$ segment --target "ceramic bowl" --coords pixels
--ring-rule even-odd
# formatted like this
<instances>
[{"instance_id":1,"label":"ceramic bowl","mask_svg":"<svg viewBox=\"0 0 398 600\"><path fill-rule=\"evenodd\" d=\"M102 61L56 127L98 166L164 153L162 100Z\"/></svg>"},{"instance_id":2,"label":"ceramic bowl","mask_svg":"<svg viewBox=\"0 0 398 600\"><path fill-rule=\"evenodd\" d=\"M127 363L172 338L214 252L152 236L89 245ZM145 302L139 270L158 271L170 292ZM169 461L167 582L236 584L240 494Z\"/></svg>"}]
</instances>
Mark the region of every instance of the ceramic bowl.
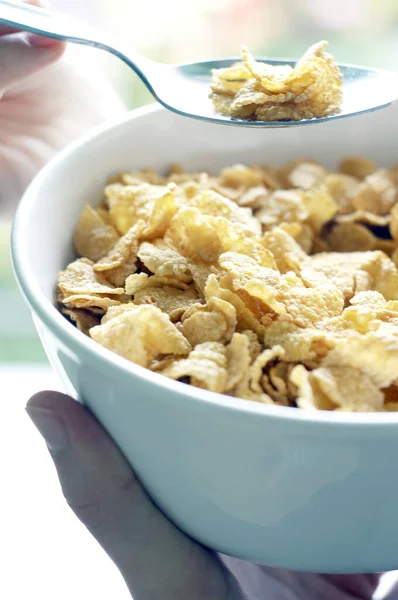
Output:
<instances>
[{"instance_id":1,"label":"ceramic bowl","mask_svg":"<svg viewBox=\"0 0 398 600\"><path fill-rule=\"evenodd\" d=\"M279 164L298 157L313 157L332 168L343 155L362 155L375 159L380 166L392 166L397 159L398 104L381 111L359 117L306 127L274 130L257 130L227 127L191 120L155 107L131 113L122 121L93 132L56 157L33 181L22 200L14 223L12 245L13 259L18 280L53 368L61 377L68 392L88 405L122 450L151 495L165 514L189 535L217 551L275 567L322 572L351 572L384 571L398 567L398 414L351 414L307 411L290 408L266 406L201 390L165 378L131 363L105 349L78 331L58 312L54 302L56 275L73 258L72 233L84 203L99 204L106 179L116 172L150 167L162 171L175 161L187 169L217 169L236 162Z\"/></svg>"}]
</instances>

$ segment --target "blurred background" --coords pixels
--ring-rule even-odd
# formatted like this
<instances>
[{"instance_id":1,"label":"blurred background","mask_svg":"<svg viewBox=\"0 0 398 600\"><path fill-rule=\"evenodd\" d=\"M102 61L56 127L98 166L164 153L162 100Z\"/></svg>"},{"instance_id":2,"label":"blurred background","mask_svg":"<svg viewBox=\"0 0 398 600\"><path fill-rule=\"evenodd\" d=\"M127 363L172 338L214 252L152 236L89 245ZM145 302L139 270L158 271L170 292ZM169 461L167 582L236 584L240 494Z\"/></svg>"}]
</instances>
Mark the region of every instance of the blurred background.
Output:
<instances>
[{"instance_id":1,"label":"blurred background","mask_svg":"<svg viewBox=\"0 0 398 600\"><path fill-rule=\"evenodd\" d=\"M154 59L165 62L185 62L217 57L238 55L241 43L247 44L256 56L298 57L313 43L323 39L330 40L330 50L339 62L366 64L370 66L398 69L398 0L161 0L52 0L52 6L56 9L81 17L114 33L128 46L133 47ZM9 239L10 223L0 221L0 363L45 363L46 359L36 335L27 310L15 285L9 258ZM101 52L73 47L72 52L82 60L86 60L89 68L97 68L104 71L131 109L153 101L150 95L136 77L118 60Z\"/></svg>"}]
</instances>

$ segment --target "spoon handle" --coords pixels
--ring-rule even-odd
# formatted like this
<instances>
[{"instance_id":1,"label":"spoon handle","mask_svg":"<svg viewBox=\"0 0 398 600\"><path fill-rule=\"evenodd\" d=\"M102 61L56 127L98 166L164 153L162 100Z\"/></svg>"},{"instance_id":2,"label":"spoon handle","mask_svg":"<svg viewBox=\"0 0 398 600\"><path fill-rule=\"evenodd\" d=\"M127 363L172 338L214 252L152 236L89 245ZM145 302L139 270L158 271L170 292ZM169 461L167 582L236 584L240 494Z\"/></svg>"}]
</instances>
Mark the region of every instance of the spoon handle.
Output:
<instances>
[{"instance_id":1,"label":"spoon handle","mask_svg":"<svg viewBox=\"0 0 398 600\"><path fill-rule=\"evenodd\" d=\"M127 51L120 47L120 43L113 40L104 32L68 15L47 10L24 3L7 0L0 0L0 22L18 29L65 41L78 43L102 49L112 53L122 60L135 71L147 86L151 89L151 85L148 78L158 65L153 61L140 54L129 49Z\"/></svg>"},{"instance_id":2,"label":"spoon handle","mask_svg":"<svg viewBox=\"0 0 398 600\"><path fill-rule=\"evenodd\" d=\"M15 28L58 39L68 41L73 41L83 43L90 45L101 45L106 44L105 36L94 28L78 20L63 14L54 12L24 3L6 0L0 0L0 22Z\"/></svg>"}]
</instances>

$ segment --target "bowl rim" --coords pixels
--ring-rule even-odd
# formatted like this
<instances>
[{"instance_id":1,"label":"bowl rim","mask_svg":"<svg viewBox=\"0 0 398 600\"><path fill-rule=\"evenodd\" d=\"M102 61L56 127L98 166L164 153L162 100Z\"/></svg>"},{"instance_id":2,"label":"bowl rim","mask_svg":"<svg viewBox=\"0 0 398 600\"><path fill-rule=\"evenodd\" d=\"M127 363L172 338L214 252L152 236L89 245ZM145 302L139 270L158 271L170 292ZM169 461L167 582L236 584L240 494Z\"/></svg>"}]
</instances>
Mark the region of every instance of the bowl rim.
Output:
<instances>
[{"instance_id":1,"label":"bowl rim","mask_svg":"<svg viewBox=\"0 0 398 600\"><path fill-rule=\"evenodd\" d=\"M100 125L76 140L55 156L36 176L25 191L17 209L12 225L11 240L11 255L14 272L21 291L30 308L56 337L67 347L74 349L79 355L83 351L90 362L99 361L100 365L118 375L135 376L161 390L165 388L182 399L188 397L201 403L217 405L219 409L254 415L260 418L300 422L304 424L322 424L326 426L345 426L352 427L398 425L398 412L381 413L375 412L364 413L310 410L264 404L234 397L194 387L165 377L133 363L102 346L78 330L59 312L54 303L47 298L24 259L30 253L23 241L28 238L23 233L29 229L29 213L40 199L40 188L50 172L57 169L73 154L84 147L95 143L103 136L123 125L153 114L167 112L164 108L156 104L152 104L131 111L117 120Z\"/></svg>"}]
</instances>

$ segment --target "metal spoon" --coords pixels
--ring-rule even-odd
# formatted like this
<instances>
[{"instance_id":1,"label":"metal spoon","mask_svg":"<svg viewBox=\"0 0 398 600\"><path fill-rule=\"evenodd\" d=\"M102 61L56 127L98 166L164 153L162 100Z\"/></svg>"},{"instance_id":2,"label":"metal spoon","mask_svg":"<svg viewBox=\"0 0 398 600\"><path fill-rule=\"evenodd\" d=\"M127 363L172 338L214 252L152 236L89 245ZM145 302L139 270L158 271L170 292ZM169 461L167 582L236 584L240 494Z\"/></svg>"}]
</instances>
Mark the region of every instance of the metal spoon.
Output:
<instances>
[{"instance_id":1,"label":"metal spoon","mask_svg":"<svg viewBox=\"0 0 398 600\"><path fill-rule=\"evenodd\" d=\"M339 65L343 75L343 106L338 114L323 118L294 121L265 122L234 119L215 113L209 97L211 70L230 66L240 59L225 59L178 65L170 65L158 63L130 50L124 50L118 41L111 40L106 33L69 16L35 7L24 3L0 0L0 22L13 27L49 37L99 48L110 52L120 58L135 71L157 100L168 109L185 116L227 125L263 128L288 127L301 126L339 119L384 108L398 99L398 73L348 65ZM287 64L293 65L297 62L293 60L267 58L263 61L273 65Z\"/></svg>"}]
</instances>

